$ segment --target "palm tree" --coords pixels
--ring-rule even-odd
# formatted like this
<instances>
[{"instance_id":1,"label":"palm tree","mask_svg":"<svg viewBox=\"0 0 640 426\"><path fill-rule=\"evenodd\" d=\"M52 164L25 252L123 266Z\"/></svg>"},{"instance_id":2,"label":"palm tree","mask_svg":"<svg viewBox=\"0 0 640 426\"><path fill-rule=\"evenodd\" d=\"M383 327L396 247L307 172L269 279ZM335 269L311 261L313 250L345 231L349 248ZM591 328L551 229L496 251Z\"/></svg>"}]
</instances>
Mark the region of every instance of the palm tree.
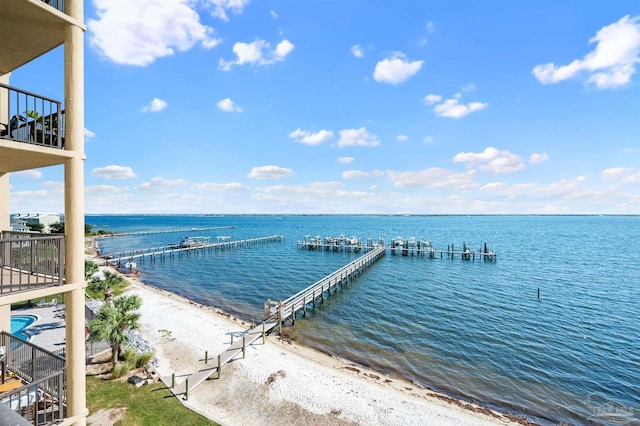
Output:
<instances>
[{"instance_id":1,"label":"palm tree","mask_svg":"<svg viewBox=\"0 0 640 426\"><path fill-rule=\"evenodd\" d=\"M97 263L93 262L94 261L85 260L85 279L89 280L93 275L94 274L99 271L99 267Z\"/></svg>"},{"instance_id":2,"label":"palm tree","mask_svg":"<svg viewBox=\"0 0 640 426\"><path fill-rule=\"evenodd\" d=\"M102 280L98 277L94 277L88 285L88 288L97 295L101 292L105 295L105 301L111 304L110 298L112 291L113 287L118 287L125 283L126 280L119 274L108 271L104 271L104 279Z\"/></svg>"},{"instance_id":3,"label":"palm tree","mask_svg":"<svg viewBox=\"0 0 640 426\"><path fill-rule=\"evenodd\" d=\"M102 306L95 319L89 321L89 341L96 342L103 341L107 341L111 347L112 351L112 367L114 369L119 358L123 345L128 342L128 337L125 332L130 329L136 329L140 326L138 322L140 314L134 311L140 308L142 301L140 297L136 295L130 296L122 296L113 300L113 306L106 304Z\"/></svg>"}]
</instances>

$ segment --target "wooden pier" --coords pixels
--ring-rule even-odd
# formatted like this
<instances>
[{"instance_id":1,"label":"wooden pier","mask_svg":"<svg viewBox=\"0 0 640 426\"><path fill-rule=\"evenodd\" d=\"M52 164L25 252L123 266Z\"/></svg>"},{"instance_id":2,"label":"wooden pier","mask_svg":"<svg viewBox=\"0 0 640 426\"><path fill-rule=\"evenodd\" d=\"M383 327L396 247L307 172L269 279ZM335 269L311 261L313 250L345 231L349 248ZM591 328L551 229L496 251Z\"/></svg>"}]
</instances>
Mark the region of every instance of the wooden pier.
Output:
<instances>
[{"instance_id":1,"label":"wooden pier","mask_svg":"<svg viewBox=\"0 0 640 426\"><path fill-rule=\"evenodd\" d=\"M170 233L176 233L199 232L226 229L235 229L236 227L234 224L229 226L207 227L198 227L177 229L165 230L144 231L130 232L116 232L108 234L103 234L99 236L99 239L111 237L126 236L134 236L155 234Z\"/></svg>"},{"instance_id":2,"label":"wooden pier","mask_svg":"<svg viewBox=\"0 0 640 426\"><path fill-rule=\"evenodd\" d=\"M101 256L108 262L118 267L122 267L124 264L139 261L143 263L147 260L152 262L158 259L163 260L167 258L171 258L198 253L208 253L245 247L253 246L259 244L271 242L280 242L284 240L284 235L274 235L270 236L239 240L227 241L225 237L220 237L217 242L212 242L205 240L199 240L194 244L190 244L184 247L179 244L173 244L155 247L115 252Z\"/></svg>"},{"instance_id":3,"label":"wooden pier","mask_svg":"<svg viewBox=\"0 0 640 426\"><path fill-rule=\"evenodd\" d=\"M285 320L290 320L293 326L299 311L305 316L309 304L315 307L318 300L323 304L325 297L329 297L338 290L338 286L344 286L356 276L358 276L367 268L387 253L384 245L379 245L369 249L367 253L287 299L279 302L273 302L269 300L265 303L265 313L268 321L276 319L281 328Z\"/></svg>"},{"instance_id":4,"label":"wooden pier","mask_svg":"<svg viewBox=\"0 0 640 426\"><path fill-rule=\"evenodd\" d=\"M280 330L286 320L290 320L292 325L300 311L304 317L310 303L314 308L318 302L323 303L325 297L329 297L338 290L338 286L343 286L366 269L386 253L385 246L381 245L370 249L367 253L301 291L283 301L275 302L268 300L265 304L266 319L246 331L231 333L231 343L229 347L218 355L210 358L206 352L203 360L199 361L197 370L180 383L175 383L175 376L161 378L175 396L188 401L190 391L194 391L198 386L211 377L221 378L224 365L242 354L243 359L247 347L262 338L263 344L267 334L276 329ZM237 340L233 341L235 335Z\"/></svg>"}]
</instances>

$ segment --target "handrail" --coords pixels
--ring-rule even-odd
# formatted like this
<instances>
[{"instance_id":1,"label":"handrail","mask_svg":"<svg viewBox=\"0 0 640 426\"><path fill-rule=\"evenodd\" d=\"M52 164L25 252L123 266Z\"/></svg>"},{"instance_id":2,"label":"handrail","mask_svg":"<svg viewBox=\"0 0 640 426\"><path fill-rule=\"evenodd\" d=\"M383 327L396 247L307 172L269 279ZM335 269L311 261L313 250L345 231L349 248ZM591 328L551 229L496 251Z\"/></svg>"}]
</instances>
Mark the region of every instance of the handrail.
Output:
<instances>
[{"instance_id":1,"label":"handrail","mask_svg":"<svg viewBox=\"0 0 640 426\"><path fill-rule=\"evenodd\" d=\"M45 3L52 7L53 7L61 12L65 13L65 0L41 0Z\"/></svg>"},{"instance_id":2,"label":"handrail","mask_svg":"<svg viewBox=\"0 0 640 426\"><path fill-rule=\"evenodd\" d=\"M0 237L0 294L7 294L37 288L63 284L65 268L64 257L64 235L44 235L40 234L14 235L3 232Z\"/></svg>"},{"instance_id":3,"label":"handrail","mask_svg":"<svg viewBox=\"0 0 640 426\"><path fill-rule=\"evenodd\" d=\"M368 261L370 257L371 259L377 256L380 252L385 250L385 246L380 246L368 252L364 255L358 258L337 270L330 274L317 281L306 288L293 295L281 302L281 304L285 306L290 306L291 302L298 299L310 291L315 287L340 275L344 272L350 270L354 266L358 265L359 263Z\"/></svg>"},{"instance_id":4,"label":"handrail","mask_svg":"<svg viewBox=\"0 0 640 426\"><path fill-rule=\"evenodd\" d=\"M4 92L7 96L1 96L7 100L0 104L0 138L63 149L64 145L65 125L65 115L60 101L0 83L0 93Z\"/></svg>"}]
</instances>

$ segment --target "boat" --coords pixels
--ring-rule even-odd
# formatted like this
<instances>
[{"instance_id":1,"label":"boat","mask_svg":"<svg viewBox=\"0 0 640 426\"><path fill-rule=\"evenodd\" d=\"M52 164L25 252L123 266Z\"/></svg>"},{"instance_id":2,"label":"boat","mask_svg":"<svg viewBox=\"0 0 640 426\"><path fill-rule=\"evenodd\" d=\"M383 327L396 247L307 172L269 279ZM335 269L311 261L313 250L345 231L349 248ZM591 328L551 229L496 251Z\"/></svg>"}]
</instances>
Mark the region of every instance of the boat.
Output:
<instances>
[{"instance_id":1,"label":"boat","mask_svg":"<svg viewBox=\"0 0 640 426\"><path fill-rule=\"evenodd\" d=\"M187 236L188 237L183 237L179 245L180 248L188 248L201 247L210 244L210 237L201 237L193 236L195 237Z\"/></svg>"}]
</instances>

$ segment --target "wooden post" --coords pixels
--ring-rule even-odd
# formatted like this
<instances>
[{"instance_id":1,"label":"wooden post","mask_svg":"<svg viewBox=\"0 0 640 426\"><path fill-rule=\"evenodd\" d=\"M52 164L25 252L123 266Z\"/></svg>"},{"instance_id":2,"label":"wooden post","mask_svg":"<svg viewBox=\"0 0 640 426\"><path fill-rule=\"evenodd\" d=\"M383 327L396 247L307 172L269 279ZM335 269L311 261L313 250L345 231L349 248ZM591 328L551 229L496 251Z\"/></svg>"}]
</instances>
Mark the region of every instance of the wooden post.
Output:
<instances>
[{"instance_id":1,"label":"wooden post","mask_svg":"<svg viewBox=\"0 0 640 426\"><path fill-rule=\"evenodd\" d=\"M263 320L262 325L262 334L263 344L265 344L266 337L264 336L266 336L265 329L265 323Z\"/></svg>"},{"instance_id":2,"label":"wooden post","mask_svg":"<svg viewBox=\"0 0 640 426\"><path fill-rule=\"evenodd\" d=\"M205 351L205 365L208 364L208 351Z\"/></svg>"},{"instance_id":3,"label":"wooden post","mask_svg":"<svg viewBox=\"0 0 640 426\"><path fill-rule=\"evenodd\" d=\"M233 345L234 341L234 332L229 333L231 334L231 345Z\"/></svg>"},{"instance_id":4,"label":"wooden post","mask_svg":"<svg viewBox=\"0 0 640 426\"><path fill-rule=\"evenodd\" d=\"M187 400L188 400L189 394L189 382L187 377L185 380L185 395L184 399Z\"/></svg>"},{"instance_id":5,"label":"wooden post","mask_svg":"<svg viewBox=\"0 0 640 426\"><path fill-rule=\"evenodd\" d=\"M246 346L246 335L243 335L242 346L242 357L245 358Z\"/></svg>"},{"instance_id":6,"label":"wooden post","mask_svg":"<svg viewBox=\"0 0 640 426\"><path fill-rule=\"evenodd\" d=\"M218 368L217 366L218 379L220 379L222 363L221 362L221 355L218 355Z\"/></svg>"},{"instance_id":7,"label":"wooden post","mask_svg":"<svg viewBox=\"0 0 640 426\"><path fill-rule=\"evenodd\" d=\"M172 373L172 377L171 386L172 389L175 388L175 373Z\"/></svg>"}]
</instances>

